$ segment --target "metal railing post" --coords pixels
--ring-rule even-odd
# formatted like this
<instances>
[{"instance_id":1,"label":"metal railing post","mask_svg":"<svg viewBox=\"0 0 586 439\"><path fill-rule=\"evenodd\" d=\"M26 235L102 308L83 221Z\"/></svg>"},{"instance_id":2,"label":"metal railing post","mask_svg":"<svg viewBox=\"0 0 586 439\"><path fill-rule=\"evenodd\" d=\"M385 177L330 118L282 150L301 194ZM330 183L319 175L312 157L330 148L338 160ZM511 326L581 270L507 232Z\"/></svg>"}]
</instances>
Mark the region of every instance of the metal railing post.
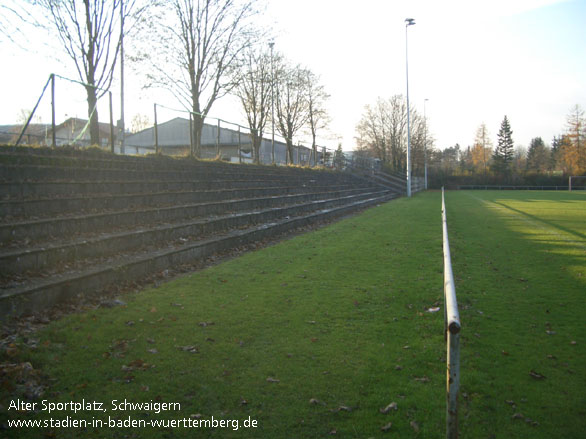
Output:
<instances>
[{"instance_id":1,"label":"metal railing post","mask_svg":"<svg viewBox=\"0 0 586 439\"><path fill-rule=\"evenodd\" d=\"M241 128L239 124L238 127L238 152L239 162L241 165L242 161L242 157L241 144Z\"/></svg>"},{"instance_id":2,"label":"metal railing post","mask_svg":"<svg viewBox=\"0 0 586 439\"><path fill-rule=\"evenodd\" d=\"M189 114L189 122L190 142L190 157L193 157L194 155L194 148L193 129L193 116L191 112Z\"/></svg>"},{"instance_id":3,"label":"metal railing post","mask_svg":"<svg viewBox=\"0 0 586 439\"><path fill-rule=\"evenodd\" d=\"M220 152L220 119L217 119L217 129L216 148L216 158L219 158Z\"/></svg>"},{"instance_id":4,"label":"metal railing post","mask_svg":"<svg viewBox=\"0 0 586 439\"><path fill-rule=\"evenodd\" d=\"M113 154L115 153L114 144L114 133L113 116L112 97L112 93L113 92L109 91L109 102L110 122L110 141L111 153Z\"/></svg>"},{"instance_id":5,"label":"metal railing post","mask_svg":"<svg viewBox=\"0 0 586 439\"><path fill-rule=\"evenodd\" d=\"M55 75L51 74L50 78L51 82L51 95L52 123L51 121L52 129L52 146L56 148L56 123L55 118L56 120L55 112L56 114L55 107Z\"/></svg>"},{"instance_id":6,"label":"metal railing post","mask_svg":"<svg viewBox=\"0 0 586 439\"><path fill-rule=\"evenodd\" d=\"M158 154L159 152L158 134L157 115L157 105L155 102L154 107L154 125L155 145L155 153Z\"/></svg>"},{"instance_id":7,"label":"metal railing post","mask_svg":"<svg viewBox=\"0 0 586 439\"><path fill-rule=\"evenodd\" d=\"M446 421L446 438L451 439L458 439L458 412L457 403L460 384L460 366L459 343L459 335L461 328L457 304L454 278L452 269L448 235L445 203L444 194L444 189L442 186L442 218L443 240L444 272L444 306L445 310L444 315L445 319L444 324L445 332L447 340L447 352L446 361L447 365L446 382L446 396L447 400Z\"/></svg>"}]
</instances>

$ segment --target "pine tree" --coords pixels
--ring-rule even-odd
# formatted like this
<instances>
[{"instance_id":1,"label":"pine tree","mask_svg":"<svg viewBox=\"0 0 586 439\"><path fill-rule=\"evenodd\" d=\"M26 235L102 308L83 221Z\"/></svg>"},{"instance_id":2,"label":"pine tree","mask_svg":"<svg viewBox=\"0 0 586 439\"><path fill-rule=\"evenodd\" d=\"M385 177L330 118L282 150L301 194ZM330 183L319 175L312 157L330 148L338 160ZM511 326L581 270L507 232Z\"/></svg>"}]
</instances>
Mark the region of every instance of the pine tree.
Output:
<instances>
[{"instance_id":1,"label":"pine tree","mask_svg":"<svg viewBox=\"0 0 586 439\"><path fill-rule=\"evenodd\" d=\"M540 136L531 140L530 146L527 155L527 170L531 171L542 172L547 170L549 166L549 162L550 154L544 142Z\"/></svg>"},{"instance_id":2,"label":"pine tree","mask_svg":"<svg viewBox=\"0 0 586 439\"><path fill-rule=\"evenodd\" d=\"M502 122L498 135L498 144L494 151L493 156L494 167L496 172L502 175L509 176L514 155L514 145L512 137L512 133L507 116L505 116Z\"/></svg>"},{"instance_id":3,"label":"pine tree","mask_svg":"<svg viewBox=\"0 0 586 439\"><path fill-rule=\"evenodd\" d=\"M334 167L339 170L343 170L345 163L345 155L342 149L342 146L340 142L337 149L334 153L333 164L334 162Z\"/></svg>"}]
</instances>

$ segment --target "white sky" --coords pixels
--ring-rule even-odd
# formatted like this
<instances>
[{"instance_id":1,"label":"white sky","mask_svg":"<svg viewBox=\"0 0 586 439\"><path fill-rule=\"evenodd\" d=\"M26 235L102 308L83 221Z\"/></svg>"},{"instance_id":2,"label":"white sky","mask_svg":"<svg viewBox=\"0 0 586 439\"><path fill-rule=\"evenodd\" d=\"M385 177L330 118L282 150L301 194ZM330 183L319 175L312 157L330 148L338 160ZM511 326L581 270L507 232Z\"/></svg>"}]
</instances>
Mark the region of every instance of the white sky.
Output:
<instances>
[{"instance_id":1,"label":"white sky","mask_svg":"<svg viewBox=\"0 0 586 439\"><path fill-rule=\"evenodd\" d=\"M411 105L423 113L423 99L429 99L426 106L430 130L440 149L459 143L464 148L472 143L478 126L484 121L494 142L504 114L509 117L516 145L527 146L532 138L540 136L548 143L565 129L566 116L576 103L586 110L586 0L563 1L549 0L443 0L269 0L264 20L275 29L275 48L292 61L310 69L320 76L330 96L331 134L322 136L320 144L334 148L340 140L345 150L353 150L356 127L367 104L373 104L378 96L385 98L405 92L405 17L415 18L417 25L409 27L409 80ZM4 67L0 70L0 124L13 123L21 109L33 107L50 73L76 78L71 65L58 62L42 42L51 37L36 33L28 44L33 50L23 51L3 39L0 43ZM133 114L145 113L152 119L152 102L179 108L166 93L140 92L140 80L127 68L126 122L128 126ZM58 84L58 122L66 115L86 118L83 93L63 92L66 84ZM216 103L210 115L244 124L245 120L236 100L225 99ZM41 105L42 122L50 122L50 101L46 97ZM65 98L76 98L79 105L59 105ZM114 91L115 119L119 105L117 82ZM107 120L107 112L103 109L99 118Z\"/></svg>"}]
</instances>

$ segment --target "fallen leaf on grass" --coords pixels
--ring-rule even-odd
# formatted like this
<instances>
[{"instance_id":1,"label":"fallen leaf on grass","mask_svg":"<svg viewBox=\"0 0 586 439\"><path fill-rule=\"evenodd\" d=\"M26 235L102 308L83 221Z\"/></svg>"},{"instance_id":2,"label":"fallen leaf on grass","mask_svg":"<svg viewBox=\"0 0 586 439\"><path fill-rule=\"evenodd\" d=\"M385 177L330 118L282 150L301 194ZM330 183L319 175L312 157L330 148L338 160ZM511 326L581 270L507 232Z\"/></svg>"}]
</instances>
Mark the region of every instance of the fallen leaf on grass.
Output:
<instances>
[{"instance_id":1,"label":"fallen leaf on grass","mask_svg":"<svg viewBox=\"0 0 586 439\"><path fill-rule=\"evenodd\" d=\"M411 420L410 425L416 433L418 433L420 429L418 423L416 421L412 421Z\"/></svg>"},{"instance_id":2,"label":"fallen leaf on grass","mask_svg":"<svg viewBox=\"0 0 586 439\"><path fill-rule=\"evenodd\" d=\"M131 362L127 365L122 365L122 370L126 372L128 372L136 370L145 370L149 368L154 367L153 366L146 362L145 362L141 359L136 359Z\"/></svg>"},{"instance_id":3,"label":"fallen leaf on grass","mask_svg":"<svg viewBox=\"0 0 586 439\"><path fill-rule=\"evenodd\" d=\"M392 422L390 422L385 425L381 427L381 431L386 432L387 432L391 429L392 425Z\"/></svg>"},{"instance_id":4,"label":"fallen leaf on grass","mask_svg":"<svg viewBox=\"0 0 586 439\"><path fill-rule=\"evenodd\" d=\"M398 410L398 407L396 402L391 402L391 403L386 406L386 407L379 409L379 412L383 414L387 414L388 413L392 410Z\"/></svg>"},{"instance_id":5,"label":"fallen leaf on grass","mask_svg":"<svg viewBox=\"0 0 586 439\"><path fill-rule=\"evenodd\" d=\"M344 405L340 405L339 407L332 409L331 408L331 412L337 412L342 411L351 412L352 410L352 408Z\"/></svg>"},{"instance_id":6,"label":"fallen leaf on grass","mask_svg":"<svg viewBox=\"0 0 586 439\"><path fill-rule=\"evenodd\" d=\"M279 383L280 381L281 380L272 377L268 377L266 380L267 382L272 383Z\"/></svg>"},{"instance_id":7,"label":"fallen leaf on grass","mask_svg":"<svg viewBox=\"0 0 586 439\"><path fill-rule=\"evenodd\" d=\"M17 347L14 343L10 343L5 349L5 354L10 357L15 357L18 355L19 351L18 346Z\"/></svg>"},{"instance_id":8,"label":"fallen leaf on grass","mask_svg":"<svg viewBox=\"0 0 586 439\"><path fill-rule=\"evenodd\" d=\"M198 325L204 327L210 326L215 324L213 323L215 322L207 322L203 321L205 322L199 322Z\"/></svg>"},{"instance_id":9,"label":"fallen leaf on grass","mask_svg":"<svg viewBox=\"0 0 586 439\"><path fill-rule=\"evenodd\" d=\"M422 376L424 377L415 377L414 379L417 381L425 383L429 382L431 380L426 376Z\"/></svg>"},{"instance_id":10,"label":"fallen leaf on grass","mask_svg":"<svg viewBox=\"0 0 586 439\"><path fill-rule=\"evenodd\" d=\"M532 369L529 373L530 376L536 379L541 380L546 378L545 376L533 370Z\"/></svg>"},{"instance_id":11,"label":"fallen leaf on grass","mask_svg":"<svg viewBox=\"0 0 586 439\"><path fill-rule=\"evenodd\" d=\"M188 345L184 346L177 346L178 349L185 352L194 353L194 354L199 353L199 351L197 347L193 345Z\"/></svg>"},{"instance_id":12,"label":"fallen leaf on grass","mask_svg":"<svg viewBox=\"0 0 586 439\"><path fill-rule=\"evenodd\" d=\"M426 310L429 313L434 313L439 311L440 309L440 307L432 307Z\"/></svg>"},{"instance_id":13,"label":"fallen leaf on grass","mask_svg":"<svg viewBox=\"0 0 586 439\"><path fill-rule=\"evenodd\" d=\"M155 348L147 350L149 353L154 354L158 354L158 350Z\"/></svg>"}]
</instances>

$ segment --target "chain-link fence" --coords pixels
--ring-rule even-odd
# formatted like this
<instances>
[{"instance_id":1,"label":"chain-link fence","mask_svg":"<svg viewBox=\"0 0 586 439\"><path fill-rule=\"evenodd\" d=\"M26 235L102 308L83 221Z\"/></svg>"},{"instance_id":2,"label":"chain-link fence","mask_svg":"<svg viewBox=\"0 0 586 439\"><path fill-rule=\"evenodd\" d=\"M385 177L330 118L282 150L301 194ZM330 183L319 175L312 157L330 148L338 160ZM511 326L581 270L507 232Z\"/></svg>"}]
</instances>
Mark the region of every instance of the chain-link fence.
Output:
<instances>
[{"instance_id":1,"label":"chain-link fence","mask_svg":"<svg viewBox=\"0 0 586 439\"><path fill-rule=\"evenodd\" d=\"M45 85L32 112L21 115L19 123L11 125L0 125L0 143L12 145L71 146L84 147L96 144L117 154L129 154L142 155L154 153L173 156L195 155L204 159L218 159L233 162L266 164L337 167L343 169L347 160L335 150L322 146L313 147L299 142L290 145L288 149L286 140L270 129L265 129L257 152L253 145L253 137L249 127L214 117L203 117L200 142L195 139L194 123L197 115L186 110L173 108L159 104L154 104L151 116L146 116L142 122L123 132L120 121L114 122L111 92L97 89L99 99L90 113L87 104L87 84L57 75L52 74ZM90 118L97 115L103 122L98 122L99 140L92 142L90 132ZM200 147L195 150L196 143Z\"/></svg>"},{"instance_id":2,"label":"chain-link fence","mask_svg":"<svg viewBox=\"0 0 586 439\"><path fill-rule=\"evenodd\" d=\"M88 110L88 85L68 78L52 74L45 85L32 112L22 115L20 123L12 125L0 125L0 144L18 145L63 146L85 147L97 145L116 154L135 155L159 154L171 156L195 156L202 159L213 159L236 163L258 163L268 165L292 165L328 168L358 172L365 176L372 178L381 173L381 160L353 152L344 152L321 146L314 146L300 142L289 143L269 126L258 138L258 149L253 146L253 134L248 126L163 105L154 103L150 115L144 114L142 120L134 120L129 124L130 130L122 130L120 121L114 122L111 91L96 89L98 100L93 109ZM391 176L395 185L404 186L405 176ZM99 115L100 120L108 121L94 124L92 137L90 119ZM202 121L200 140L196 139L195 123ZM384 176L381 181L389 178Z\"/></svg>"}]
</instances>

